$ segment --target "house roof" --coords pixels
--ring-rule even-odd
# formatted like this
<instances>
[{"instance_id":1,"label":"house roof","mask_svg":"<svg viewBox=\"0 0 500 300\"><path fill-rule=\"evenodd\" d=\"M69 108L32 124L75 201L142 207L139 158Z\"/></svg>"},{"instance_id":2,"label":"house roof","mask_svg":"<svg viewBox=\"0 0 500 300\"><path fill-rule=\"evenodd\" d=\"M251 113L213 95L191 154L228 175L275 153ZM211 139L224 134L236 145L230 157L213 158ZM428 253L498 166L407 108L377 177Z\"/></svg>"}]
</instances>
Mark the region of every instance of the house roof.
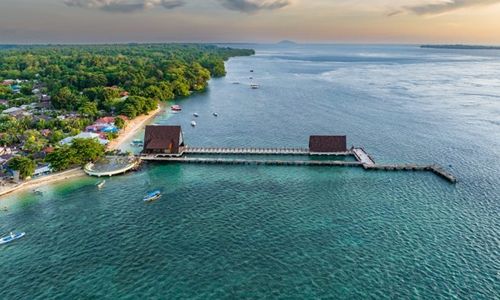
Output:
<instances>
[{"instance_id":1,"label":"house roof","mask_svg":"<svg viewBox=\"0 0 500 300\"><path fill-rule=\"evenodd\" d=\"M317 153L324 153L343 152L347 151L347 139L345 135L340 136L310 136L309 147L310 152Z\"/></svg>"},{"instance_id":2,"label":"house roof","mask_svg":"<svg viewBox=\"0 0 500 300\"><path fill-rule=\"evenodd\" d=\"M172 147L172 152L178 152L179 147L182 142L182 132L180 126L172 126L154 125L146 126L144 142L144 150L158 150L167 149Z\"/></svg>"},{"instance_id":3,"label":"house roof","mask_svg":"<svg viewBox=\"0 0 500 300\"><path fill-rule=\"evenodd\" d=\"M93 123L96 124L110 124L114 123L115 119L114 117L109 116L107 117L103 117L98 119Z\"/></svg>"}]
</instances>

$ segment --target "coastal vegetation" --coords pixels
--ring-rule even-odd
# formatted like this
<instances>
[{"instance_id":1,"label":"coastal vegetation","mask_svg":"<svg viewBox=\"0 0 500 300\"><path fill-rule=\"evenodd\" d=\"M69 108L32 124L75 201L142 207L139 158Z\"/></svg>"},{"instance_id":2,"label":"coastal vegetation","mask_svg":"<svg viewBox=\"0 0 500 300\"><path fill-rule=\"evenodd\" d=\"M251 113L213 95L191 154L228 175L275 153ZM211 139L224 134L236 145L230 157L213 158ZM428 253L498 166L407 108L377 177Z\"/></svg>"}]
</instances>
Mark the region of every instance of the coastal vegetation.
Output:
<instances>
[{"instance_id":1,"label":"coastal vegetation","mask_svg":"<svg viewBox=\"0 0 500 300\"><path fill-rule=\"evenodd\" d=\"M210 78L226 75L224 61L234 56L253 55L254 50L225 48L212 45L188 44L126 44L128 45L48 46L19 46L0 49L0 135L0 147L10 149L11 156L33 156L36 162L49 162L54 170L61 170L75 164L79 164L95 157L69 145L60 145L61 140L79 134L99 118L123 116L124 118L115 118L117 129L125 128L125 118L130 119L155 110L160 102L188 96L192 93L204 90ZM106 132L102 138L116 138L116 132ZM76 148L82 142L78 140Z\"/></svg>"},{"instance_id":2,"label":"coastal vegetation","mask_svg":"<svg viewBox=\"0 0 500 300\"><path fill-rule=\"evenodd\" d=\"M97 160L105 154L105 147L95 139L74 139L71 144L64 145L58 148L53 152L48 154L45 160L50 164L53 170L58 171L66 169L72 166L83 166L87 163Z\"/></svg>"}]
</instances>

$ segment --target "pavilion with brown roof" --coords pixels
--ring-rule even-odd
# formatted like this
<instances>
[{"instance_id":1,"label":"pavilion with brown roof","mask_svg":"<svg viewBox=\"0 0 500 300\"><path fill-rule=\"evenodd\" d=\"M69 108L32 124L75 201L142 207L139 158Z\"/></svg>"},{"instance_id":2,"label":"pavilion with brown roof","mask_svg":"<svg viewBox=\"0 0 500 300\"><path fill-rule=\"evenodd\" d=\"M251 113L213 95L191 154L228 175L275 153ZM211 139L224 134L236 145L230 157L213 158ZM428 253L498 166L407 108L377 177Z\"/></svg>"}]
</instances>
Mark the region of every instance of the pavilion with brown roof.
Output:
<instances>
[{"instance_id":1,"label":"pavilion with brown roof","mask_svg":"<svg viewBox=\"0 0 500 300\"><path fill-rule=\"evenodd\" d=\"M148 154L181 154L181 150L184 145L183 136L182 131L180 126L149 125L151 126L146 126L143 152L141 153Z\"/></svg>"},{"instance_id":2,"label":"pavilion with brown roof","mask_svg":"<svg viewBox=\"0 0 500 300\"><path fill-rule=\"evenodd\" d=\"M309 149L310 153L332 153L347 152L347 140L345 135L339 136L321 136L315 135L317 136L310 136L309 145Z\"/></svg>"}]
</instances>

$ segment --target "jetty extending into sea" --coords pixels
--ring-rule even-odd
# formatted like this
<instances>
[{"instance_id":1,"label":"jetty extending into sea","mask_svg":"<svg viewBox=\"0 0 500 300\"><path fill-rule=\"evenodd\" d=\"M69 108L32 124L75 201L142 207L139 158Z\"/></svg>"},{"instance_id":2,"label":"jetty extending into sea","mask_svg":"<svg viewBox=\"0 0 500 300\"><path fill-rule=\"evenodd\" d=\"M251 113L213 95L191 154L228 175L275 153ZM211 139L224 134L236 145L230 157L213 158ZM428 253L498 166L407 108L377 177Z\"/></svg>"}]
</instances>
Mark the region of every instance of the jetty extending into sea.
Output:
<instances>
[{"instance_id":1,"label":"jetty extending into sea","mask_svg":"<svg viewBox=\"0 0 500 300\"><path fill-rule=\"evenodd\" d=\"M146 127L144 147L141 153L134 158L121 159L117 160L108 158L112 166L99 164L90 164L84 169L90 176L112 176L121 174L137 168L141 161L195 164L255 165L284 166L348 167L359 167L366 170L393 171L412 171L431 172L452 183L456 183L457 179L442 167L435 164L426 165L412 164L379 164L366 152L364 148L356 147L347 148L347 136L310 136L308 148L263 148L241 147L190 147L185 144L183 134L180 126L151 125ZM244 156L247 158L241 158L237 156Z\"/></svg>"}]
</instances>

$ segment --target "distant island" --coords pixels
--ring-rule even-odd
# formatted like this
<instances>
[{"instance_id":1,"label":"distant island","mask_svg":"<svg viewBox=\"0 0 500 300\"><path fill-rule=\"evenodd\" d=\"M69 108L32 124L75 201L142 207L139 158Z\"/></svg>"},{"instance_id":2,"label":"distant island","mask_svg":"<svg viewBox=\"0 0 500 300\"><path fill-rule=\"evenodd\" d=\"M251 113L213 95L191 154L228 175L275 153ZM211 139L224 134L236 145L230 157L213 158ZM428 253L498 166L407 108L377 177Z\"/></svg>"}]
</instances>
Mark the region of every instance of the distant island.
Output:
<instances>
[{"instance_id":1,"label":"distant island","mask_svg":"<svg viewBox=\"0 0 500 300\"><path fill-rule=\"evenodd\" d=\"M474 45L467 45L458 44L454 45L421 45L421 48L425 48L446 49L451 49L470 50L500 50L500 46L494 46Z\"/></svg>"},{"instance_id":2,"label":"distant island","mask_svg":"<svg viewBox=\"0 0 500 300\"><path fill-rule=\"evenodd\" d=\"M297 43L293 41L289 40L283 40L278 43L280 45L297 45Z\"/></svg>"}]
</instances>

